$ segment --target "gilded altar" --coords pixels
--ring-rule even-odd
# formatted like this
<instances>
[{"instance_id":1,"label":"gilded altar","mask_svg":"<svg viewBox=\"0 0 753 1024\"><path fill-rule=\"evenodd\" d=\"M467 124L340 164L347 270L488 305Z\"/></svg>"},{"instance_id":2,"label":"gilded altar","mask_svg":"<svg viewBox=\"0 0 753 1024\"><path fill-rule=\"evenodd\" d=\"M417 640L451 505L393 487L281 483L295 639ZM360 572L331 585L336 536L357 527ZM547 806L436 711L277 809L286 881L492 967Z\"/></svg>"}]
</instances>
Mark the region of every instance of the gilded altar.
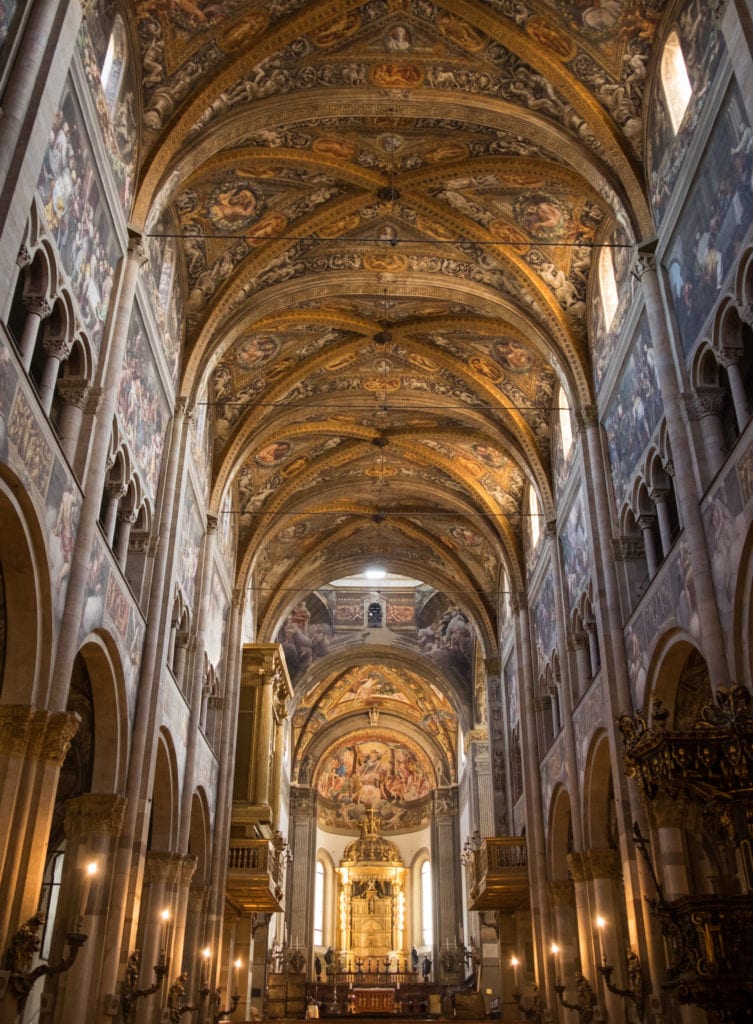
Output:
<instances>
[{"instance_id":1,"label":"gilded altar","mask_svg":"<svg viewBox=\"0 0 753 1024\"><path fill-rule=\"evenodd\" d=\"M338 869L339 882L338 901L338 945L354 969L359 970L359 960L365 968L367 962L380 963L385 971L398 970L398 962L407 955L405 944L406 926L406 870L396 845L379 835L377 816L372 812L368 812L361 826L361 836L347 845Z\"/></svg>"}]
</instances>

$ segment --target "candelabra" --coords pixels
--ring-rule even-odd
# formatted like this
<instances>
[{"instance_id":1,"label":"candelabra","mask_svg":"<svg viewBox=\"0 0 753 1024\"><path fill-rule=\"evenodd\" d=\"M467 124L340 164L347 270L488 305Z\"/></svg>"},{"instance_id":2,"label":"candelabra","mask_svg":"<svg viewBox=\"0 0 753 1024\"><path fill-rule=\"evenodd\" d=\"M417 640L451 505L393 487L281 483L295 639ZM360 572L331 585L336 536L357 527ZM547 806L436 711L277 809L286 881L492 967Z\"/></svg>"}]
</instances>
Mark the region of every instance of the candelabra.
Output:
<instances>
[{"instance_id":1,"label":"candelabra","mask_svg":"<svg viewBox=\"0 0 753 1024\"><path fill-rule=\"evenodd\" d=\"M140 954L137 949L128 959L121 998L122 1009L124 1021L128 1024L135 1020L137 1004L138 1000L152 995L161 987L168 968L164 954L160 954L159 961L153 968L155 979L154 983L146 988L138 988L138 982L140 971Z\"/></svg>"},{"instance_id":2,"label":"candelabra","mask_svg":"<svg viewBox=\"0 0 753 1024\"><path fill-rule=\"evenodd\" d=\"M614 970L613 966L608 964L605 959L598 969L604 979L607 990L622 998L633 1002L637 1016L640 1021L644 1021L645 999L645 988L642 969L639 958L629 947L626 954L628 972L629 988L623 989L613 984L611 978Z\"/></svg>"},{"instance_id":3,"label":"candelabra","mask_svg":"<svg viewBox=\"0 0 753 1024\"><path fill-rule=\"evenodd\" d=\"M209 993L209 1011L208 1020L213 1024L218 1024L223 1019L232 1015L237 1008L240 1001L240 994L236 993L230 997L230 1007L223 1009L220 1008L222 1004L222 989L218 987Z\"/></svg>"},{"instance_id":4,"label":"candelabra","mask_svg":"<svg viewBox=\"0 0 753 1024\"><path fill-rule=\"evenodd\" d=\"M40 977L57 975L65 972L73 965L80 949L87 940L87 935L79 931L66 933L68 955L54 965L42 964L32 969L33 958L40 946L39 931L45 921L43 915L37 914L28 920L19 930L11 941L4 959L4 967L8 974L8 985L16 1001L19 1014L22 1014L28 996L34 984ZM82 927L80 918L77 927Z\"/></svg>"},{"instance_id":5,"label":"candelabra","mask_svg":"<svg viewBox=\"0 0 753 1024\"><path fill-rule=\"evenodd\" d=\"M558 980L555 986L555 991L562 1006L576 1011L582 1024L591 1024L594 1020L597 1007L597 1000L591 985L580 972L576 972L575 979L578 1001L574 1003L567 1002L564 997L565 986Z\"/></svg>"},{"instance_id":6,"label":"candelabra","mask_svg":"<svg viewBox=\"0 0 753 1024\"><path fill-rule=\"evenodd\" d=\"M543 1005L536 985L532 985L532 994L526 998L516 987L512 994L516 1005L519 1011L527 1021L531 1021L535 1024L543 1024L545 1009ZM527 999L527 1003L524 1003L524 999Z\"/></svg>"}]
</instances>

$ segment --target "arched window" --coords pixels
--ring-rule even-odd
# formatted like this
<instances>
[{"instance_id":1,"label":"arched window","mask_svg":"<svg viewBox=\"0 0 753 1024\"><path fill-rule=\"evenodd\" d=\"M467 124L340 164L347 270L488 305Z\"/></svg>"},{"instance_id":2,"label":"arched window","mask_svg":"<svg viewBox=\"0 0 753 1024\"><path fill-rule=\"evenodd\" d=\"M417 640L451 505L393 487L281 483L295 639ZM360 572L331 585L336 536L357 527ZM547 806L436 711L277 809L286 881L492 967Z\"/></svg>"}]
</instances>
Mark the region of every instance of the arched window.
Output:
<instances>
[{"instance_id":1,"label":"arched window","mask_svg":"<svg viewBox=\"0 0 753 1024\"><path fill-rule=\"evenodd\" d=\"M541 530L540 514L540 505L534 488L529 485L528 496L529 528L529 534L532 548L534 548L538 542Z\"/></svg>"},{"instance_id":2,"label":"arched window","mask_svg":"<svg viewBox=\"0 0 753 1024\"><path fill-rule=\"evenodd\" d=\"M120 90L125 66L127 47L125 28L122 20L118 15L114 22L100 76L106 104L109 114L112 116Z\"/></svg>"},{"instance_id":3,"label":"arched window","mask_svg":"<svg viewBox=\"0 0 753 1024\"><path fill-rule=\"evenodd\" d=\"M569 455L572 447L573 439L571 415L570 405L564 388L560 386L558 404L559 414L559 423L563 455L566 460Z\"/></svg>"},{"instance_id":4,"label":"arched window","mask_svg":"<svg viewBox=\"0 0 753 1024\"><path fill-rule=\"evenodd\" d=\"M600 291L604 315L605 326L608 331L611 327L618 307L619 299L612 252L608 245L600 249L598 268Z\"/></svg>"},{"instance_id":5,"label":"arched window","mask_svg":"<svg viewBox=\"0 0 753 1024\"><path fill-rule=\"evenodd\" d=\"M314 893L313 924L313 942L314 946L323 946L324 916L325 869L321 860L317 860L315 872Z\"/></svg>"},{"instance_id":6,"label":"arched window","mask_svg":"<svg viewBox=\"0 0 753 1024\"><path fill-rule=\"evenodd\" d=\"M426 859L421 867L421 945L428 946L433 946L433 899L431 863Z\"/></svg>"},{"instance_id":7,"label":"arched window","mask_svg":"<svg viewBox=\"0 0 753 1024\"><path fill-rule=\"evenodd\" d=\"M692 89L679 38L677 32L673 31L669 36L664 46L661 62L661 78L668 110L674 133L678 131L688 106L692 93Z\"/></svg>"}]
</instances>

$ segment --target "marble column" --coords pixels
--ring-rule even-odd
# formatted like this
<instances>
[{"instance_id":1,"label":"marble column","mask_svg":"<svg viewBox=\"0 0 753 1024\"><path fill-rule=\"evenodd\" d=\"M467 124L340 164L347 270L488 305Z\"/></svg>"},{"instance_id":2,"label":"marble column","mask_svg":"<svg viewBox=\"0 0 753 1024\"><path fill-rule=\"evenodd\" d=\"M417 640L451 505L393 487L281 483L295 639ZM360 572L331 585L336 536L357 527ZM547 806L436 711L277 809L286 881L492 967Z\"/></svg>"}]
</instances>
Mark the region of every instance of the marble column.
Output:
<instances>
[{"instance_id":1,"label":"marble column","mask_svg":"<svg viewBox=\"0 0 753 1024\"><path fill-rule=\"evenodd\" d=\"M431 830L431 852L432 882L435 901L434 916L436 930L434 936L435 954L433 966L433 980L442 980L441 951L443 944L448 943L454 953L458 926L461 920L460 907L461 880L460 841L458 830L457 797L457 787L448 787L440 787L435 791Z\"/></svg>"},{"instance_id":2,"label":"marble column","mask_svg":"<svg viewBox=\"0 0 753 1024\"><path fill-rule=\"evenodd\" d=\"M592 903L592 915L589 923L592 942L592 952L594 965L601 963L605 957L607 963L615 968L612 978L614 984L623 988L627 987L625 950L629 937L623 933L624 908L619 907L616 900L617 887L620 883L619 863L617 851L607 848L599 849L593 848L586 852L591 881ZM593 988L601 988L600 998L607 1011L608 1019L618 1020L625 1010L621 998L608 990L594 966ZM602 917L606 923L600 930L597 924L597 917Z\"/></svg>"},{"instance_id":3,"label":"marble column","mask_svg":"<svg viewBox=\"0 0 753 1024\"><path fill-rule=\"evenodd\" d=\"M5 949L11 937L37 910L60 770L80 721L77 715L64 711L54 712L23 706L0 705L0 849L2 855L0 877L0 948Z\"/></svg>"},{"instance_id":4,"label":"marble column","mask_svg":"<svg viewBox=\"0 0 753 1024\"><path fill-rule=\"evenodd\" d=\"M55 393L57 380L61 363L67 359L72 349L72 341L68 339L52 338L46 338L44 342L44 350L46 359L39 388L40 401L45 414L49 417Z\"/></svg>"},{"instance_id":5,"label":"marble column","mask_svg":"<svg viewBox=\"0 0 753 1024\"><path fill-rule=\"evenodd\" d=\"M662 548L665 557L670 551L672 544L672 527L670 517L668 502L668 498L670 493L669 488L653 488L649 495L656 508Z\"/></svg>"},{"instance_id":6,"label":"marble column","mask_svg":"<svg viewBox=\"0 0 753 1024\"><path fill-rule=\"evenodd\" d=\"M62 408L59 420L59 430L62 449L71 467L76 471L76 456L84 413L92 389L89 383L83 378L62 378L57 385L62 404Z\"/></svg>"},{"instance_id":7,"label":"marble column","mask_svg":"<svg viewBox=\"0 0 753 1024\"><path fill-rule=\"evenodd\" d=\"M30 296L23 301L27 312L19 347L22 365L27 373L30 369L40 329L41 323L51 315L53 307L49 300L36 296Z\"/></svg>"},{"instance_id":8,"label":"marble column","mask_svg":"<svg viewBox=\"0 0 753 1024\"><path fill-rule=\"evenodd\" d=\"M110 793L88 793L66 802L64 827L67 838L58 909L50 951L50 962L57 962L65 953L65 932L82 930L88 937L70 971L47 980L44 988L50 1008L40 1014L41 1024L50 1024L54 1021L64 1024L70 1020L90 1020L96 1011L97 980L101 963L102 943L108 912L114 852L122 826L125 808L125 797ZM89 863L97 866L88 889L88 898L84 900L86 871ZM80 929L76 922L79 912L83 913Z\"/></svg>"},{"instance_id":9,"label":"marble column","mask_svg":"<svg viewBox=\"0 0 753 1024\"><path fill-rule=\"evenodd\" d=\"M650 514L643 514L638 517L637 522L642 535L644 544L649 580L653 579L658 569L659 560L654 537L654 525L656 517Z\"/></svg>"},{"instance_id":10,"label":"marble column","mask_svg":"<svg viewBox=\"0 0 753 1024\"><path fill-rule=\"evenodd\" d=\"M580 957L577 940L578 931L575 904L574 883L570 879L552 881L548 883L549 898L552 908L553 939L559 947L559 952L555 958L560 981L569 988L573 986L575 966Z\"/></svg>"},{"instance_id":11,"label":"marble column","mask_svg":"<svg viewBox=\"0 0 753 1024\"><path fill-rule=\"evenodd\" d=\"M271 806L271 794L270 790L272 749L274 730L274 714L273 710L274 692L274 672L260 670L261 682L261 699L258 705L258 716L255 724L254 771L254 787L253 804Z\"/></svg>"},{"instance_id":12,"label":"marble column","mask_svg":"<svg viewBox=\"0 0 753 1024\"><path fill-rule=\"evenodd\" d=\"M317 818L316 793L308 787L292 785L290 804L290 830L289 839L292 858L289 873L286 900L286 919L289 937L304 935L308 947L312 929L312 902L311 895L314 889L314 878L316 854L316 826Z\"/></svg>"},{"instance_id":13,"label":"marble column","mask_svg":"<svg viewBox=\"0 0 753 1024\"><path fill-rule=\"evenodd\" d=\"M750 418L749 401L740 364L743 353L743 348L722 347L719 360L726 370L730 386L735 411L737 426L741 434L745 428Z\"/></svg>"}]
</instances>

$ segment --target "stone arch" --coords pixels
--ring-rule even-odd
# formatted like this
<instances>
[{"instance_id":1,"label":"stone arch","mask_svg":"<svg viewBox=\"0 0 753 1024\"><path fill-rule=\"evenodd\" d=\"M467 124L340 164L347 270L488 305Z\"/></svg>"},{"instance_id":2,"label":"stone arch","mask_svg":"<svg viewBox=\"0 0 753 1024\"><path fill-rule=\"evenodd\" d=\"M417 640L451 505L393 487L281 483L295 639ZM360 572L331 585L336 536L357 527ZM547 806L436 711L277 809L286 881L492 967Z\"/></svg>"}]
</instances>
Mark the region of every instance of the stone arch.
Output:
<instances>
[{"instance_id":1,"label":"stone arch","mask_svg":"<svg viewBox=\"0 0 753 1024\"><path fill-rule=\"evenodd\" d=\"M732 611L732 635L738 638L732 654L734 660L732 668L733 679L753 690L753 526L748 531L741 548L739 557Z\"/></svg>"},{"instance_id":2,"label":"stone arch","mask_svg":"<svg viewBox=\"0 0 753 1024\"><path fill-rule=\"evenodd\" d=\"M592 738L586 761L583 792L583 825L585 842L588 848L605 848L612 845L614 829L610 820L610 804L614 799L614 791L608 737L605 731L599 730Z\"/></svg>"},{"instance_id":3,"label":"stone arch","mask_svg":"<svg viewBox=\"0 0 753 1024\"><path fill-rule=\"evenodd\" d=\"M553 881L563 881L569 879L570 875L568 863L568 854L572 851L573 841L571 803L569 791L563 785L559 785L553 792L550 803L548 835L548 857L550 877Z\"/></svg>"},{"instance_id":4,"label":"stone arch","mask_svg":"<svg viewBox=\"0 0 753 1024\"><path fill-rule=\"evenodd\" d=\"M191 805L191 815L189 829L189 854L197 858L197 866L193 881L194 885L208 884L211 864L211 828L210 815L207 795L203 787L199 787L193 794Z\"/></svg>"},{"instance_id":5,"label":"stone arch","mask_svg":"<svg viewBox=\"0 0 753 1024\"><path fill-rule=\"evenodd\" d=\"M152 802L149 843L150 850L168 851L176 848L177 838L179 790L177 758L173 742L167 730L162 728L159 735L151 790Z\"/></svg>"},{"instance_id":6,"label":"stone arch","mask_svg":"<svg viewBox=\"0 0 753 1024\"><path fill-rule=\"evenodd\" d=\"M0 467L0 565L4 595L13 594L12 602L3 602L3 641L0 665L0 701L5 704L43 703L51 668L50 654L53 648L51 586L47 562L44 556L44 540L37 518L20 482L6 467ZM0 420L0 429L4 429L4 422Z\"/></svg>"},{"instance_id":7,"label":"stone arch","mask_svg":"<svg viewBox=\"0 0 753 1024\"><path fill-rule=\"evenodd\" d=\"M128 739L129 722L124 673L121 658L113 640L107 633L90 635L80 648L79 655L86 666L91 684L94 709L95 738L92 771L92 790L96 792L116 792L124 789L127 767Z\"/></svg>"}]
</instances>

